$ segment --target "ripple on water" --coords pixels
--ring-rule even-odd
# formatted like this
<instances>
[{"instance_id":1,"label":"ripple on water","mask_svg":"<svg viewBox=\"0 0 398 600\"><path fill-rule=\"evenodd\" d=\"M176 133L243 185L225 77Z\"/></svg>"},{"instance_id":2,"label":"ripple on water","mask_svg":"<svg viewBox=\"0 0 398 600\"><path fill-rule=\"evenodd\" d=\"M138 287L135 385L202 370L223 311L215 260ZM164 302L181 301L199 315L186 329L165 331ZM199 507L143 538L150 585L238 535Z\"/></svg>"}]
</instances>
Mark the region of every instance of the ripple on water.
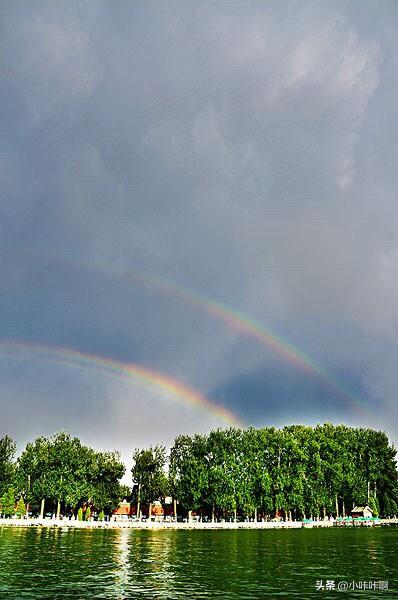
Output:
<instances>
[{"instance_id":1,"label":"ripple on water","mask_svg":"<svg viewBox=\"0 0 398 600\"><path fill-rule=\"evenodd\" d=\"M20 599L67 598L147 599L172 599L179 598L236 600L283 597L292 598L320 598L314 583L319 579L352 580L387 579L391 587L397 587L396 574L398 529L333 530L233 531L92 531L78 530L70 532L42 531L4 527L0 531L0 597Z\"/></svg>"}]
</instances>

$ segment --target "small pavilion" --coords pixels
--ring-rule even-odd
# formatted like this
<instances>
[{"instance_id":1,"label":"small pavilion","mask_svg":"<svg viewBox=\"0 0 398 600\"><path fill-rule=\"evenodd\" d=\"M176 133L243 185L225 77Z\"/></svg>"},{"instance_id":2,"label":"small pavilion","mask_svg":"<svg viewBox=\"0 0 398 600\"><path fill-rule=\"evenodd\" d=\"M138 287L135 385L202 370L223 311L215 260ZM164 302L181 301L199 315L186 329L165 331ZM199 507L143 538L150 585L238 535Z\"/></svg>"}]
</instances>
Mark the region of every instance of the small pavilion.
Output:
<instances>
[{"instance_id":1,"label":"small pavilion","mask_svg":"<svg viewBox=\"0 0 398 600\"><path fill-rule=\"evenodd\" d=\"M354 506L353 510L351 512L351 516L354 518L360 518L358 517L366 518L370 518L373 516L373 512L371 508L370 507L366 505L367 506Z\"/></svg>"}]
</instances>

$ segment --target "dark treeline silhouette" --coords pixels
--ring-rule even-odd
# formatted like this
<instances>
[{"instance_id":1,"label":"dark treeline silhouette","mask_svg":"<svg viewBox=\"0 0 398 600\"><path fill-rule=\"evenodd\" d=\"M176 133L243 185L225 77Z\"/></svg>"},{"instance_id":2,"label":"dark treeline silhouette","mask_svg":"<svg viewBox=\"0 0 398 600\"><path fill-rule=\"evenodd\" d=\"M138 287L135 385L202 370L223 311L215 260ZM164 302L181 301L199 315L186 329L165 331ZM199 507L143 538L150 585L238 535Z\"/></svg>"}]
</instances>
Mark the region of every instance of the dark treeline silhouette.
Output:
<instances>
[{"instance_id":1,"label":"dark treeline silhouette","mask_svg":"<svg viewBox=\"0 0 398 600\"><path fill-rule=\"evenodd\" d=\"M28 444L19 458L15 460L16 445L7 435L0 440L0 513L4 515L23 514L28 511L34 514L81 514L82 509L110 514L124 497L130 499L139 515L143 507L150 512L152 502L173 498L173 514L183 516L192 511L211 518L268 518L281 517L293 519L348 515L355 504L371 506L373 514L388 517L398 514L398 479L395 450L384 432L341 425L324 424L314 428L306 426L287 426L282 429L262 428L215 430L206 435L179 435L168 453L161 445L133 451L133 489L120 484L125 469L118 452L98 452L65 433L59 433L50 438L41 437Z\"/></svg>"}]
</instances>

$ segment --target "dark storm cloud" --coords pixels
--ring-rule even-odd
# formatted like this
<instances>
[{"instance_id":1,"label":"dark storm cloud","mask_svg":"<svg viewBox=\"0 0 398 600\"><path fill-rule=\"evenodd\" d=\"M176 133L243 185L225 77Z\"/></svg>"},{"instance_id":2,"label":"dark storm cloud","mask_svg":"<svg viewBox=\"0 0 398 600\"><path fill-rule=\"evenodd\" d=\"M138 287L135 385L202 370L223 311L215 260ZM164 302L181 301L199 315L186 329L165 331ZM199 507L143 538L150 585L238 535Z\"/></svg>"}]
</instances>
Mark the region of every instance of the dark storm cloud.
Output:
<instances>
[{"instance_id":1,"label":"dark storm cloud","mask_svg":"<svg viewBox=\"0 0 398 600\"><path fill-rule=\"evenodd\" d=\"M229 381L228 386L214 392L215 397L230 406L243 411L248 423L270 426L276 425L280 426L286 423L295 423L344 422L347 417L352 418L353 407L345 397L340 396L323 382L296 371L283 365L276 365L271 360L272 364ZM369 414L364 416L369 419Z\"/></svg>"},{"instance_id":2,"label":"dark storm cloud","mask_svg":"<svg viewBox=\"0 0 398 600\"><path fill-rule=\"evenodd\" d=\"M239 382L256 380L251 403L261 423L265 407L255 389L266 389L276 399L265 408L271 421L280 397L287 403L289 394L270 374L271 352L174 296L132 284L129 273L157 274L244 311L281 333L368 400L393 408L398 317L396 202L398 150L395 133L397 21L394 3L290 2L211 3L205 2L9 2L1 7L1 193L2 285L0 324L4 337L70 346L124 360L134 360L177 376L227 403L231 386L235 389L233 404L242 416L246 409ZM288 376L292 367L280 361L281 381L286 377L312 415L321 396L305 378Z\"/></svg>"}]
</instances>

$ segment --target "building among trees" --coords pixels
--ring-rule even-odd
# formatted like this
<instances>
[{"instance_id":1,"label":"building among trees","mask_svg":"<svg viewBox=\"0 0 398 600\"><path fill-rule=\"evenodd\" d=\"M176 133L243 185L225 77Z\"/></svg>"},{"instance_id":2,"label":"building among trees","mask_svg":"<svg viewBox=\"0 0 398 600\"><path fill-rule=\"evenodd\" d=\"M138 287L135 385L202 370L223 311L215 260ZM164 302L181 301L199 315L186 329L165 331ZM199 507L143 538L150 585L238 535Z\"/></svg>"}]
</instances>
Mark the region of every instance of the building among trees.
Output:
<instances>
[{"instance_id":1,"label":"building among trees","mask_svg":"<svg viewBox=\"0 0 398 600\"><path fill-rule=\"evenodd\" d=\"M371 508L368 506L363 506L361 507L355 506L351 512L351 516L354 518L360 518L358 517L366 518L370 518L373 516L373 512Z\"/></svg>"}]
</instances>

